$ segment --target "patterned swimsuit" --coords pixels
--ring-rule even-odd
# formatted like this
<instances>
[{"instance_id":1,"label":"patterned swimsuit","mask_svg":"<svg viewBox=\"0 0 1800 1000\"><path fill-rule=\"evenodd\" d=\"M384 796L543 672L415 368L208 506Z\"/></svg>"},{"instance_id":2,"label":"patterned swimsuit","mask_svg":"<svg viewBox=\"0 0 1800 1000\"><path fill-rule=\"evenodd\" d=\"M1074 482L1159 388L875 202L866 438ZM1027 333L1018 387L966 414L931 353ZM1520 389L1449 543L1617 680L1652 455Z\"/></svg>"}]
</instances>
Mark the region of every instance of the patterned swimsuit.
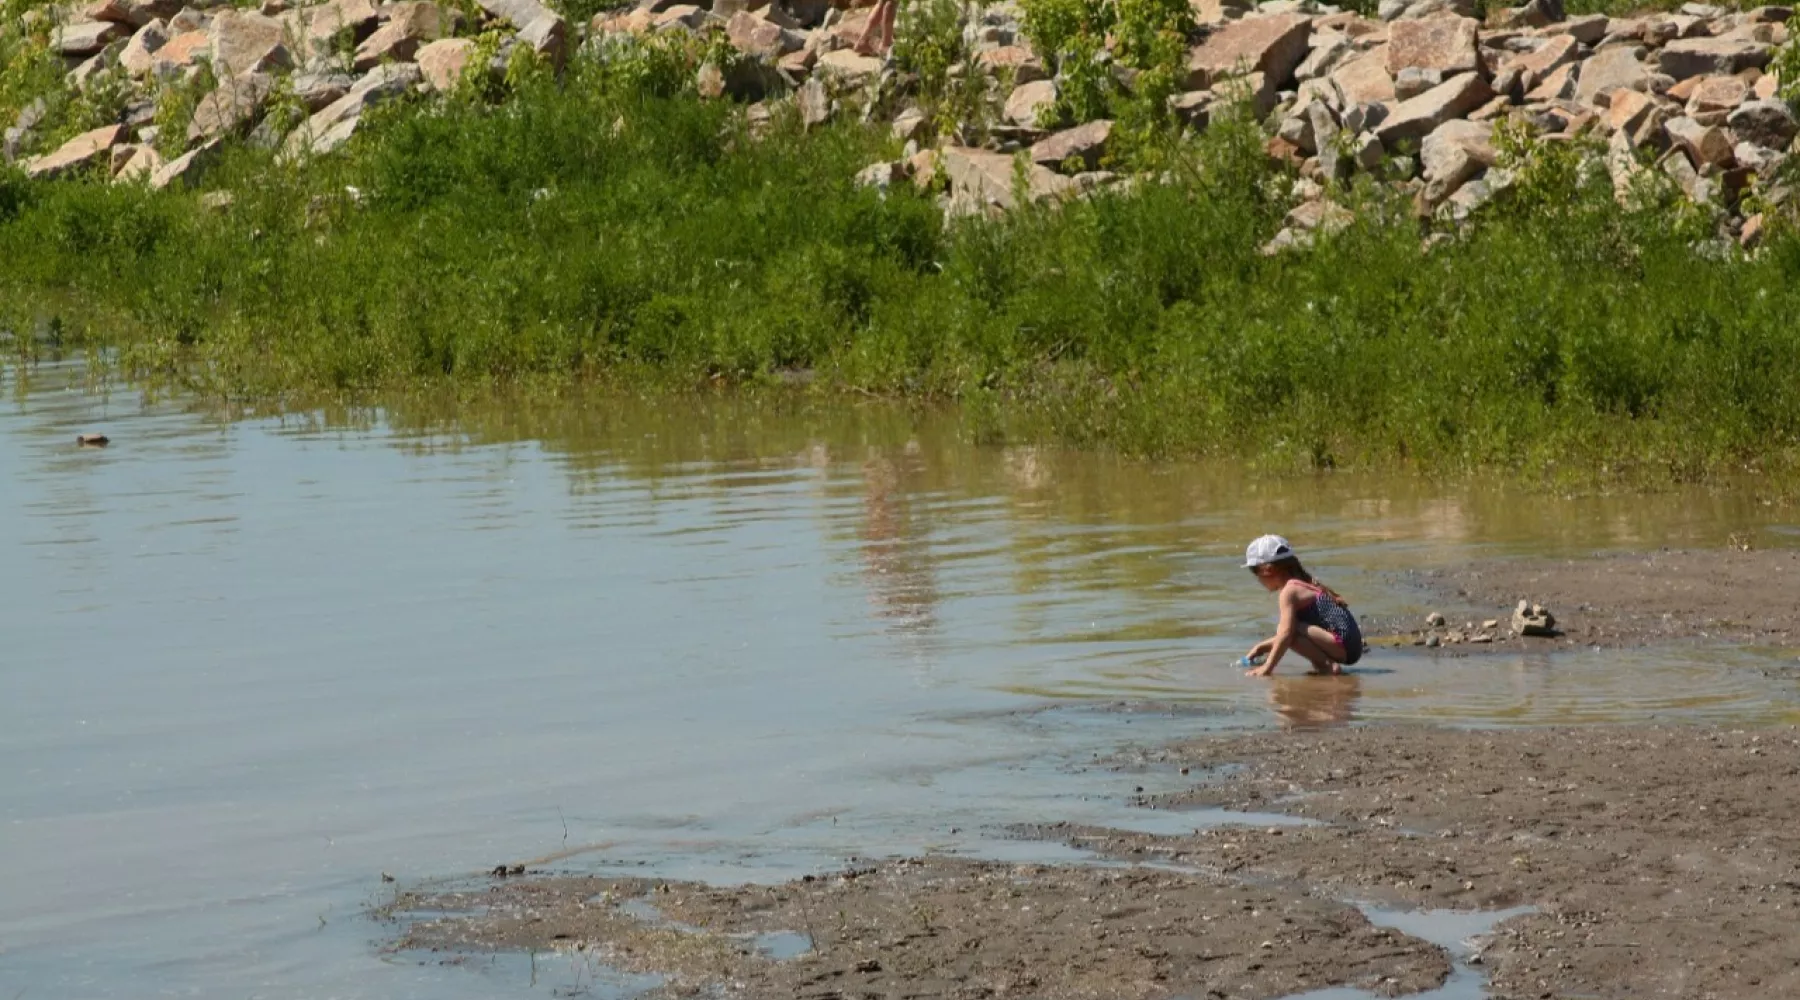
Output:
<instances>
[{"instance_id":1,"label":"patterned swimsuit","mask_svg":"<svg viewBox=\"0 0 1800 1000\"><path fill-rule=\"evenodd\" d=\"M1313 601L1300 611L1300 620L1306 624L1317 626L1331 633L1342 645L1346 653L1345 666L1353 665L1359 661L1364 646L1359 624L1348 608L1334 599L1330 593L1314 585L1298 581L1313 590Z\"/></svg>"}]
</instances>

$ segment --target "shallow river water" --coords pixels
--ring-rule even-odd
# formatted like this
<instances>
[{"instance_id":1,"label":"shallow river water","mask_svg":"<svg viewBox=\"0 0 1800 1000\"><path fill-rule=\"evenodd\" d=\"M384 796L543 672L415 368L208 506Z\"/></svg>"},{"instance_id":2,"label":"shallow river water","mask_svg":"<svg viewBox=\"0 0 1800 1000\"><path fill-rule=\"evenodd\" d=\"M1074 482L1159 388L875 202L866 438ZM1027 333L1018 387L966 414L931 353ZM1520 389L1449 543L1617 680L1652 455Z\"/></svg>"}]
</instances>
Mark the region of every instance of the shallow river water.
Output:
<instances>
[{"instance_id":1,"label":"shallow river water","mask_svg":"<svg viewBox=\"0 0 1800 1000\"><path fill-rule=\"evenodd\" d=\"M400 883L542 858L678 876L775 879L869 855L932 850L1004 857L1050 852L995 836L1006 822L1069 819L1147 828L1202 818L1136 813L1122 803L1138 784L1172 779L1082 768L1097 752L1218 728L1407 719L1457 725L1603 723L1662 718L1753 724L1800 721L1800 694L1772 649L1697 650L1451 659L1384 650L1349 678L1248 681L1229 664L1268 624L1273 604L1235 564L1254 534L1283 531L1361 612L1425 612L1381 574L1489 555L1720 543L1737 531L1768 545L1795 544L1788 514L1731 493L1567 500L1484 487L1348 476L1268 482L1230 469L971 443L954 419L843 405L820 414L732 401L594 399L215 420L181 406L85 391L77 368L0 371L0 959L0 997L537 998L581 983L582 970L506 958L449 968L379 953L388 931L362 914ZM107 449L76 449L83 430L111 435Z\"/></svg>"}]
</instances>

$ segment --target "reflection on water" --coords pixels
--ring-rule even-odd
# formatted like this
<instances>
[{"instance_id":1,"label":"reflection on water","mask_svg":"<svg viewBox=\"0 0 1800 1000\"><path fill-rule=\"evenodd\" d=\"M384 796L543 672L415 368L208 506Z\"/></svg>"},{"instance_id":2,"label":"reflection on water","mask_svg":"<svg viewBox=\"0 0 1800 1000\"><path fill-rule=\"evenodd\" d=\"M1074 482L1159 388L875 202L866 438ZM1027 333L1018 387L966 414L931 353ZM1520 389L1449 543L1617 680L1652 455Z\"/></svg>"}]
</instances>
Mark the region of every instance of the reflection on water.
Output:
<instances>
[{"instance_id":1,"label":"reflection on water","mask_svg":"<svg viewBox=\"0 0 1800 1000\"><path fill-rule=\"evenodd\" d=\"M1321 726L1387 718L1476 726L1700 718L1748 725L1799 721L1791 652L1748 649L1452 659L1381 650L1343 678L1246 679L1230 662L1269 625L1273 602L1235 567L1246 538L1279 529L1305 546L1311 565L1367 613L1421 613L1379 573L1489 554L1722 542L1734 531L1781 543L1780 513L1737 493L1555 499L1493 486L1342 476L1264 482L1218 466L1140 463L1053 448L974 446L955 419L893 407L719 399L401 399L386 407L222 419L85 390L74 368L0 373L0 635L0 847L12 863L0 901L0 997L184 995L385 997L544 996L528 979L379 961L357 916L389 871L407 880L550 856L672 876L770 878L879 852L936 850L993 856L1026 849L989 838L998 825L1104 814L1130 795L1132 780L1071 766L1104 750L1225 725ZM1118 700L1184 708L1158 717L1097 710ZM112 448L76 450L81 431L109 433Z\"/></svg>"}]
</instances>

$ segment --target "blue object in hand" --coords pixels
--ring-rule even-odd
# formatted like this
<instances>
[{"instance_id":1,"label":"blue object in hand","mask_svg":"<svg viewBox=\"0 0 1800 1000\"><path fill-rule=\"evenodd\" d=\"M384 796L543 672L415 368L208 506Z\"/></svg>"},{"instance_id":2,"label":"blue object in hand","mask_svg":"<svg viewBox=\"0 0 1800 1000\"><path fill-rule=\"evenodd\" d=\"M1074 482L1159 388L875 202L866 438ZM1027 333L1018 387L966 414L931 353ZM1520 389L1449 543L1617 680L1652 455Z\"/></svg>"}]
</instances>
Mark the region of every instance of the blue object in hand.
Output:
<instances>
[{"instance_id":1,"label":"blue object in hand","mask_svg":"<svg viewBox=\"0 0 1800 1000\"><path fill-rule=\"evenodd\" d=\"M1240 668L1249 668L1261 666L1266 660L1266 654L1253 657L1245 656L1238 659L1235 665Z\"/></svg>"}]
</instances>

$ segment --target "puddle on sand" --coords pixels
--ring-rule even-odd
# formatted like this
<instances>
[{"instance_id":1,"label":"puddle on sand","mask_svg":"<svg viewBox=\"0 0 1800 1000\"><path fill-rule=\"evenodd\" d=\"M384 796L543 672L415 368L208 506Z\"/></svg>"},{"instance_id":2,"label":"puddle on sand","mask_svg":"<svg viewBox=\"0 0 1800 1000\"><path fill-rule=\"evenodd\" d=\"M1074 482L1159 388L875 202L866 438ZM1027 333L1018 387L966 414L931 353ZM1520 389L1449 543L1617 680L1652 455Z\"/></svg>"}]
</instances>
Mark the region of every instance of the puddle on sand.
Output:
<instances>
[{"instance_id":1,"label":"puddle on sand","mask_svg":"<svg viewBox=\"0 0 1800 1000\"><path fill-rule=\"evenodd\" d=\"M810 935L802 932L786 931L776 931L756 935L752 940L752 944L756 951L765 957L778 962L797 958L812 951L814 944Z\"/></svg>"},{"instance_id":2,"label":"puddle on sand","mask_svg":"<svg viewBox=\"0 0 1800 1000\"><path fill-rule=\"evenodd\" d=\"M1410 1000L1481 1000L1488 996L1486 977L1468 963L1477 950L1471 944L1472 939L1486 937L1502 921L1536 912L1536 907L1525 906L1496 911L1402 910L1357 903L1357 907L1375 925L1392 929L1445 948L1453 959L1453 969L1445 983L1433 990L1410 995ZM1283 1000L1381 1000L1379 995L1369 991L1346 987L1334 987L1290 996Z\"/></svg>"},{"instance_id":3,"label":"puddle on sand","mask_svg":"<svg viewBox=\"0 0 1800 1000\"><path fill-rule=\"evenodd\" d=\"M800 957L812 951L814 946L813 938L807 933L783 930L769 932L726 935L747 941L752 949L766 958L776 961L784 961ZM634 898L614 903L615 909L647 925L673 930L683 934L701 934L705 932L699 927L667 917L661 909L645 898Z\"/></svg>"}]
</instances>

